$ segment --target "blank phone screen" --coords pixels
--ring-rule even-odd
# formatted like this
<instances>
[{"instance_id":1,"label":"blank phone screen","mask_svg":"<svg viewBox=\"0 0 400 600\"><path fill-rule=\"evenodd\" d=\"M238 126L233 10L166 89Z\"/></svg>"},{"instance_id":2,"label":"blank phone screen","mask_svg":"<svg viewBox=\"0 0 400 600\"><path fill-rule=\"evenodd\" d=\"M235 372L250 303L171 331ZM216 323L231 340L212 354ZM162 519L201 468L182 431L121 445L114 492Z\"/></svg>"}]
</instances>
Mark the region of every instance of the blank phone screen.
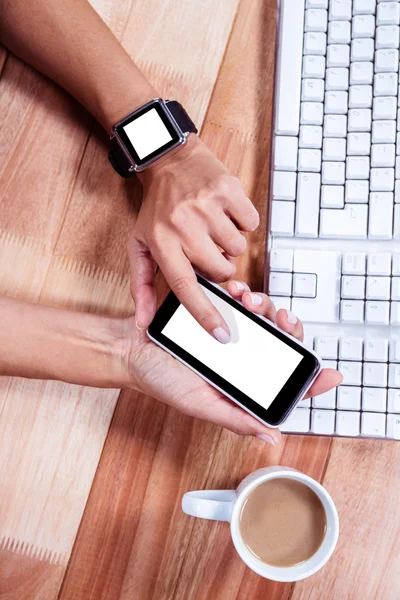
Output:
<instances>
[{"instance_id":1,"label":"blank phone screen","mask_svg":"<svg viewBox=\"0 0 400 600\"><path fill-rule=\"evenodd\" d=\"M183 305L179 306L161 333L260 405L265 409L269 407L304 357L271 333L250 319L203 286L200 286L224 318L230 330L232 340L226 345L220 343L207 333L190 314Z\"/></svg>"}]
</instances>

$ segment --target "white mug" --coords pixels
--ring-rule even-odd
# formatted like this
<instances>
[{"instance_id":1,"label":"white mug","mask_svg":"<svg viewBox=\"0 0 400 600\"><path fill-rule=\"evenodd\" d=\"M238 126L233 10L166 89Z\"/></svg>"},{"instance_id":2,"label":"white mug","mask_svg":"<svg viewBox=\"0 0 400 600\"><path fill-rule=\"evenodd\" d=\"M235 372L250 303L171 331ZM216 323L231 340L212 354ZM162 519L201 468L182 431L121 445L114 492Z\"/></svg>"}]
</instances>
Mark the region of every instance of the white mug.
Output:
<instances>
[{"instance_id":1,"label":"white mug","mask_svg":"<svg viewBox=\"0 0 400 600\"><path fill-rule=\"evenodd\" d=\"M336 508L330 495L319 483L310 477L292 468L279 466L272 466L257 470L249 475L241 482L236 490L226 490L194 491L184 494L182 501L182 510L189 515L203 518L230 522L232 540L239 555L249 568L265 578L280 582L293 582L303 579L312 575L325 565L332 554L337 543L339 530L339 522ZM253 489L262 483L275 478L289 478L303 483L312 489L319 498L325 510L327 523L325 536L321 545L314 555L302 563L289 567L276 567L265 563L255 557L246 546L241 537L239 529L239 521L242 507L246 499Z\"/></svg>"}]
</instances>

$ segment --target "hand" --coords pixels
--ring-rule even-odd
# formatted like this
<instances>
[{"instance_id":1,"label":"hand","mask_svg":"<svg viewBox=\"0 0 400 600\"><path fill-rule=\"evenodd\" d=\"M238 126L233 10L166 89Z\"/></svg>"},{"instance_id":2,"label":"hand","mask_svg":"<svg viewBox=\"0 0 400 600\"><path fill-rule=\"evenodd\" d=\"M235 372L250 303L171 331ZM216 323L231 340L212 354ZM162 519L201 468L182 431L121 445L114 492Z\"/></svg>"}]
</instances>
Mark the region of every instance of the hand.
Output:
<instances>
[{"instance_id":1,"label":"hand","mask_svg":"<svg viewBox=\"0 0 400 600\"><path fill-rule=\"evenodd\" d=\"M146 329L155 315L156 299L154 284L156 263L160 267L170 287L181 302L204 328L220 342L225 343L229 342L229 330L227 324L197 283L192 264L215 283L225 281L233 276L235 269L234 258L246 251L246 240L241 231L254 231L259 223L258 213L244 192L237 178L230 175L225 167L196 136L190 136L186 146L171 157L154 165L140 175L143 186L143 201L134 232L128 246L131 269L131 289L136 305L136 321L139 328Z\"/></svg>"},{"instance_id":2,"label":"hand","mask_svg":"<svg viewBox=\"0 0 400 600\"><path fill-rule=\"evenodd\" d=\"M280 442L280 431L266 426L229 400L192 371L149 340L145 332L138 330L130 318L132 335L128 349L124 354L127 358L127 366L131 379L131 386L166 403L192 416L213 422L238 434L257 436L274 445ZM245 283L230 281L227 289L235 299L242 301L245 307L255 313L263 315L275 322L283 330L300 340L303 340L303 325L293 314L282 309L277 312L271 300L264 294L252 294ZM323 369L305 397L315 396L325 392L341 383L342 377L335 369Z\"/></svg>"}]
</instances>

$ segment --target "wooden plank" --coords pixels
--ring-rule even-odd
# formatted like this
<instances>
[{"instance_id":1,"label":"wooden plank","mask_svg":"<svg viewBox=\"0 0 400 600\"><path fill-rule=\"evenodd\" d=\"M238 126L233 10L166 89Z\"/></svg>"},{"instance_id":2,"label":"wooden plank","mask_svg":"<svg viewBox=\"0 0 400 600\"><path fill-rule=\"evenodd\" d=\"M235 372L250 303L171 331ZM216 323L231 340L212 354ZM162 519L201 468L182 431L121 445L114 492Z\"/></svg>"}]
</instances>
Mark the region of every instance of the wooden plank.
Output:
<instances>
[{"instance_id":1,"label":"wooden plank","mask_svg":"<svg viewBox=\"0 0 400 600\"><path fill-rule=\"evenodd\" d=\"M0 149L0 274L0 292L42 302L94 311L125 314L134 309L129 292L125 243L136 217L132 206L139 205L138 188L131 183L129 187L113 173L106 160L106 136L81 107L55 86L13 57L6 61L1 80L0 131L4 143ZM41 382L22 382L6 380L0 381L0 474L2 502L0 517L0 548L3 567L0 577L0 598L45 598L49 600L56 597L78 528L111 419L118 392L113 390L101 391ZM165 75L169 78L168 89L172 94L174 85L190 92L195 81L196 114L201 121L216 78L236 9L236 2L214 4L212 0L188 4L183 15L181 5L171 3L165 17L157 20L157 27L140 19L143 9L135 4L128 23L129 3L96 0L95 5L120 37L125 33L130 53L135 51L131 41L136 39L139 52L143 37L155 50L159 60L155 66L150 55L147 67L161 90ZM182 58L194 37L189 29L182 28L183 18L197 22L198 57L205 53L211 31L215 46L211 61L186 59L184 68ZM153 2L151 9L156 16L164 15L165 3ZM165 53L172 35L174 52ZM154 418L154 407L143 413ZM200 8L206 18L197 20ZM138 21L144 30L137 36ZM13 459L6 462L11 447ZM213 17L221 24L211 26Z\"/></svg>"},{"instance_id":2,"label":"wooden plank","mask_svg":"<svg viewBox=\"0 0 400 600\"><path fill-rule=\"evenodd\" d=\"M329 589L329 597L333 599L339 598L389 600L400 597L400 584L398 576L400 567L400 507L398 499L398 492L400 488L400 443L375 440L335 440L327 470L323 482L332 495L338 509L340 522L340 532L338 546L332 558L322 570L311 578L295 585L292 600L315 600L325 597ZM351 592L349 587L351 581Z\"/></svg>"}]
</instances>

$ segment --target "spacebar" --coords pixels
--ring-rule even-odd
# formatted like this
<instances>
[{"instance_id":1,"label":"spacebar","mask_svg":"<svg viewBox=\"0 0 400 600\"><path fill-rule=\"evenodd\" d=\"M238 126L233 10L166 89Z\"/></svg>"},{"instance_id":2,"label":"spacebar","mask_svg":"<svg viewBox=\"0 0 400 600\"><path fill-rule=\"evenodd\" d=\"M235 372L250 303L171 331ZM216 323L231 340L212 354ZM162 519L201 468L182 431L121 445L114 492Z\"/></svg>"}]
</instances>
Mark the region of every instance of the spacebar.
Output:
<instances>
[{"instance_id":1,"label":"spacebar","mask_svg":"<svg viewBox=\"0 0 400 600\"><path fill-rule=\"evenodd\" d=\"M278 48L278 57L276 91L276 109L275 134L297 136L299 132L300 110L301 78L303 46L303 34L304 22L305 0L282 0L281 5L279 40L277 40Z\"/></svg>"}]
</instances>

